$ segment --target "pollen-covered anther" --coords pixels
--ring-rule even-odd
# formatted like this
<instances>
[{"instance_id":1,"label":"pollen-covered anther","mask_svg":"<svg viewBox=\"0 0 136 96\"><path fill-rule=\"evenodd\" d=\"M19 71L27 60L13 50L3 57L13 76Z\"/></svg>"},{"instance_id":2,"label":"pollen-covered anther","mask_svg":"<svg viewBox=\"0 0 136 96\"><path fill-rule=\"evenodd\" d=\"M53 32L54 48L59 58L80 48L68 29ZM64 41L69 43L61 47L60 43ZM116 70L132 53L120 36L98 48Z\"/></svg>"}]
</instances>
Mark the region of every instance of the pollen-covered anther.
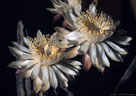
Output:
<instances>
[{"instance_id":1,"label":"pollen-covered anther","mask_svg":"<svg viewBox=\"0 0 136 96\"><path fill-rule=\"evenodd\" d=\"M37 37L33 39L29 40L31 41L31 43L29 47L31 51L31 52L33 55L34 56L37 58L39 58L38 60L39 64L43 64L44 66L44 64L48 65L49 60L50 62L54 61L55 62L61 58L63 57L64 53L65 52L60 52L58 47L57 46L56 42L54 41L56 40L51 40L54 38L50 39L48 36L44 36L43 34L42 38L37 38ZM53 41L55 42L52 42Z\"/></svg>"},{"instance_id":2,"label":"pollen-covered anther","mask_svg":"<svg viewBox=\"0 0 136 96\"><path fill-rule=\"evenodd\" d=\"M91 13L87 10L86 12L81 12L81 17L80 15L77 19L77 23L79 27L79 30L84 33L86 34L87 33L89 35L97 35L104 36L105 39L106 37L107 36L112 35L112 30L116 29L115 28L115 26L112 19L108 16L107 16L103 13L97 14L95 15Z\"/></svg>"}]
</instances>

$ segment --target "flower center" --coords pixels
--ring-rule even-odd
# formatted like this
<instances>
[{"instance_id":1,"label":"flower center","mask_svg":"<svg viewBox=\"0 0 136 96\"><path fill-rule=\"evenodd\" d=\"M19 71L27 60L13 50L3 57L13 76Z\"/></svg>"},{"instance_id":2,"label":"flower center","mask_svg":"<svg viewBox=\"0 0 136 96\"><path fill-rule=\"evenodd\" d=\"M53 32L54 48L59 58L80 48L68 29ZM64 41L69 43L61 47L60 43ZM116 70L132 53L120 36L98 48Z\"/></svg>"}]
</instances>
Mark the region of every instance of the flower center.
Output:
<instances>
[{"instance_id":1,"label":"flower center","mask_svg":"<svg viewBox=\"0 0 136 96\"><path fill-rule=\"evenodd\" d=\"M87 10L86 12L82 12L81 14L82 15L77 18L77 22L80 32L84 33L88 38L89 38L91 39L87 39L91 42L98 42L103 40L109 37L113 34L113 30L115 30L115 26L112 19L108 16L107 18L106 14L102 13L98 14L99 13L92 13Z\"/></svg>"},{"instance_id":2,"label":"flower center","mask_svg":"<svg viewBox=\"0 0 136 96\"><path fill-rule=\"evenodd\" d=\"M41 65L47 65L45 66L49 65L54 64L54 63L59 61L59 60L63 58L64 54L64 52L60 52L60 50L57 46L57 41L54 41L56 40L52 38L51 40L48 36L41 35L43 36L41 38L37 38L37 37L33 39L31 39L31 45L29 47L33 56L35 57L35 59L37 62L38 63Z\"/></svg>"}]
</instances>

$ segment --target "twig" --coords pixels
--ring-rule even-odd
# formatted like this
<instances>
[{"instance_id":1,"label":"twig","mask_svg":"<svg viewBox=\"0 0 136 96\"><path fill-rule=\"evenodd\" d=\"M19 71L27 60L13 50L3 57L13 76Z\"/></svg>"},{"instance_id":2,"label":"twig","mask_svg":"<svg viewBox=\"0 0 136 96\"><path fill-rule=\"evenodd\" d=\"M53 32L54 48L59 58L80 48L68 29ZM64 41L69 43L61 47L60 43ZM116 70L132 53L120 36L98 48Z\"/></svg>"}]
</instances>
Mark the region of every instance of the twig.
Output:
<instances>
[{"instance_id":1,"label":"twig","mask_svg":"<svg viewBox=\"0 0 136 96\"><path fill-rule=\"evenodd\" d=\"M132 62L125 72L121 78L114 91L114 93L118 93L117 92L120 86L126 82L129 78L136 70L136 56L135 56Z\"/></svg>"}]
</instances>

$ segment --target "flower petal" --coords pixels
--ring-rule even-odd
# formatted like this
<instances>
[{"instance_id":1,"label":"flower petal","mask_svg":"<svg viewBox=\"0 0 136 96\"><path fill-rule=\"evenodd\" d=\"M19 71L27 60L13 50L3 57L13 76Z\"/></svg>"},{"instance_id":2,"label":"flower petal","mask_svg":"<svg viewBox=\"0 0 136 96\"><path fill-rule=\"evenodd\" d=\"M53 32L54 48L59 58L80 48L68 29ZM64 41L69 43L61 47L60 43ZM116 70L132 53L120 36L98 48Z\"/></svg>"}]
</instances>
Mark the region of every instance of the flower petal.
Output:
<instances>
[{"instance_id":1,"label":"flower petal","mask_svg":"<svg viewBox=\"0 0 136 96\"><path fill-rule=\"evenodd\" d=\"M91 13L95 13L96 11L96 6L94 4L90 4L89 6L89 10Z\"/></svg>"},{"instance_id":2,"label":"flower petal","mask_svg":"<svg viewBox=\"0 0 136 96\"><path fill-rule=\"evenodd\" d=\"M7 66L9 67L14 68L18 69L16 68L21 68L22 67L19 61L13 61Z\"/></svg>"},{"instance_id":3,"label":"flower petal","mask_svg":"<svg viewBox=\"0 0 136 96\"><path fill-rule=\"evenodd\" d=\"M54 14L58 13L57 10L58 9L50 8L46 8L46 10L47 10Z\"/></svg>"},{"instance_id":4,"label":"flower petal","mask_svg":"<svg viewBox=\"0 0 136 96\"><path fill-rule=\"evenodd\" d=\"M69 60L65 60L64 63L73 67L74 68L78 69L79 71L81 69L80 65L82 65L79 61Z\"/></svg>"},{"instance_id":5,"label":"flower petal","mask_svg":"<svg viewBox=\"0 0 136 96\"><path fill-rule=\"evenodd\" d=\"M31 66L37 63L35 63L35 60L23 60L21 61L20 59L20 63L22 67L26 67L29 68L27 66L31 65Z\"/></svg>"},{"instance_id":6,"label":"flower petal","mask_svg":"<svg viewBox=\"0 0 136 96\"><path fill-rule=\"evenodd\" d=\"M55 31L61 33L60 35L63 34L68 34L70 32L66 29L61 27L55 27Z\"/></svg>"},{"instance_id":7,"label":"flower petal","mask_svg":"<svg viewBox=\"0 0 136 96\"><path fill-rule=\"evenodd\" d=\"M56 73L57 75L62 81L65 81L68 82L68 80L64 74L57 68L58 67L58 65L55 66L52 66ZM56 66L57 66L57 67Z\"/></svg>"},{"instance_id":8,"label":"flower petal","mask_svg":"<svg viewBox=\"0 0 136 96\"><path fill-rule=\"evenodd\" d=\"M82 44L78 51L79 53L79 54L83 55L87 53L89 46L89 42L86 42Z\"/></svg>"},{"instance_id":9,"label":"flower petal","mask_svg":"<svg viewBox=\"0 0 136 96\"><path fill-rule=\"evenodd\" d=\"M110 63L102 47L99 43L96 44L98 51L99 55L104 65L105 66L110 67Z\"/></svg>"},{"instance_id":10,"label":"flower petal","mask_svg":"<svg viewBox=\"0 0 136 96\"><path fill-rule=\"evenodd\" d=\"M118 36L120 37L115 38L117 39L113 38L113 41L119 44L124 45L129 45L129 42L133 39L131 37L127 36Z\"/></svg>"},{"instance_id":11,"label":"flower petal","mask_svg":"<svg viewBox=\"0 0 136 96\"><path fill-rule=\"evenodd\" d=\"M64 37L67 38L69 40L75 40L81 37L83 37L81 33L76 31L72 31L74 32L71 32Z\"/></svg>"},{"instance_id":12,"label":"flower petal","mask_svg":"<svg viewBox=\"0 0 136 96\"><path fill-rule=\"evenodd\" d=\"M20 72L20 76L24 78L28 78L32 76L31 75L33 69L31 68L32 69L28 69L21 73Z\"/></svg>"},{"instance_id":13,"label":"flower petal","mask_svg":"<svg viewBox=\"0 0 136 96\"><path fill-rule=\"evenodd\" d=\"M126 50L122 48L110 41L106 41L106 43L110 46L116 51L123 55L126 55L128 53L127 50Z\"/></svg>"},{"instance_id":14,"label":"flower petal","mask_svg":"<svg viewBox=\"0 0 136 96\"><path fill-rule=\"evenodd\" d=\"M40 77L44 84L45 85L47 85L49 80L49 76L48 69L46 66L41 66L41 72Z\"/></svg>"},{"instance_id":15,"label":"flower petal","mask_svg":"<svg viewBox=\"0 0 136 96\"><path fill-rule=\"evenodd\" d=\"M96 56L95 63L96 64L92 64L101 72L104 72L104 68L105 69L102 65L101 63L100 65L100 61L102 60L98 60L98 58Z\"/></svg>"},{"instance_id":16,"label":"flower petal","mask_svg":"<svg viewBox=\"0 0 136 96\"><path fill-rule=\"evenodd\" d=\"M40 71L40 66L41 65L37 64L33 67L32 75L32 79L36 79L34 78L38 77L38 75Z\"/></svg>"},{"instance_id":17,"label":"flower petal","mask_svg":"<svg viewBox=\"0 0 136 96\"><path fill-rule=\"evenodd\" d=\"M29 46L30 44L30 40L28 38L24 37L23 36L23 41L25 44L25 45Z\"/></svg>"},{"instance_id":18,"label":"flower petal","mask_svg":"<svg viewBox=\"0 0 136 96\"><path fill-rule=\"evenodd\" d=\"M50 88L50 85L49 80L46 85L43 85L41 91L45 92L46 91Z\"/></svg>"},{"instance_id":19,"label":"flower petal","mask_svg":"<svg viewBox=\"0 0 136 96\"><path fill-rule=\"evenodd\" d=\"M119 61L121 60L118 58L117 57L107 44L103 43L101 43L102 46L104 50L108 57L112 59L112 60Z\"/></svg>"},{"instance_id":20,"label":"flower petal","mask_svg":"<svg viewBox=\"0 0 136 96\"><path fill-rule=\"evenodd\" d=\"M70 40L68 39L69 44L74 45L78 45L86 41L85 40L84 38L79 38L75 40Z\"/></svg>"},{"instance_id":21,"label":"flower petal","mask_svg":"<svg viewBox=\"0 0 136 96\"><path fill-rule=\"evenodd\" d=\"M58 68L66 74L71 75L76 75L75 71L72 70L66 67L61 65L61 64L55 66L59 67Z\"/></svg>"},{"instance_id":22,"label":"flower petal","mask_svg":"<svg viewBox=\"0 0 136 96\"><path fill-rule=\"evenodd\" d=\"M25 52L30 53L30 50L27 48L23 46L16 42L12 42L13 45L19 49Z\"/></svg>"},{"instance_id":23,"label":"flower petal","mask_svg":"<svg viewBox=\"0 0 136 96\"><path fill-rule=\"evenodd\" d=\"M65 88L63 87L67 88L68 87L68 83L66 81L62 81L59 77L58 80L58 81L61 88Z\"/></svg>"},{"instance_id":24,"label":"flower petal","mask_svg":"<svg viewBox=\"0 0 136 96\"><path fill-rule=\"evenodd\" d=\"M38 30L37 34L37 38L40 39L42 38L42 34L40 30Z\"/></svg>"},{"instance_id":25,"label":"flower petal","mask_svg":"<svg viewBox=\"0 0 136 96\"><path fill-rule=\"evenodd\" d=\"M78 55L78 51L77 51L80 47L81 46L77 46L73 48L65 54L65 59L69 59L74 57Z\"/></svg>"},{"instance_id":26,"label":"flower petal","mask_svg":"<svg viewBox=\"0 0 136 96\"><path fill-rule=\"evenodd\" d=\"M51 86L55 88L56 89L58 85L58 83L56 75L53 69L49 66L49 80L51 84Z\"/></svg>"},{"instance_id":27,"label":"flower petal","mask_svg":"<svg viewBox=\"0 0 136 96\"><path fill-rule=\"evenodd\" d=\"M71 60L65 60L64 62L70 65L74 66L78 66L82 65L79 61Z\"/></svg>"},{"instance_id":28,"label":"flower petal","mask_svg":"<svg viewBox=\"0 0 136 96\"><path fill-rule=\"evenodd\" d=\"M90 46L89 52L90 58L92 63L95 64L95 60L97 53L96 46L93 42Z\"/></svg>"},{"instance_id":29,"label":"flower petal","mask_svg":"<svg viewBox=\"0 0 136 96\"><path fill-rule=\"evenodd\" d=\"M30 54L28 54L14 47L8 47L10 51L16 58L27 59L33 59L33 56Z\"/></svg>"},{"instance_id":30,"label":"flower petal","mask_svg":"<svg viewBox=\"0 0 136 96\"><path fill-rule=\"evenodd\" d=\"M33 84L33 88L36 93L38 93L41 89L42 82L38 76L35 80L34 78Z\"/></svg>"}]
</instances>

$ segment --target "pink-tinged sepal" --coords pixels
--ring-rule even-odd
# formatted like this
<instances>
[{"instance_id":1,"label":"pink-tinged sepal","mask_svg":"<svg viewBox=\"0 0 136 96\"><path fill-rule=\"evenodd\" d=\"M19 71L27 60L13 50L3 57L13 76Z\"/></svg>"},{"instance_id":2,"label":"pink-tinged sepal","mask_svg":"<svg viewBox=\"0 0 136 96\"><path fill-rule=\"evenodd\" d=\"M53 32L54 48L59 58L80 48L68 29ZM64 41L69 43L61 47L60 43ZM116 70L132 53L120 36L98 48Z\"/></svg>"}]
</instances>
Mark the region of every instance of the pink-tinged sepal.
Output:
<instances>
[{"instance_id":1,"label":"pink-tinged sepal","mask_svg":"<svg viewBox=\"0 0 136 96\"><path fill-rule=\"evenodd\" d=\"M86 72L88 72L92 65L90 58L91 57L87 54L85 54L83 58L83 67Z\"/></svg>"},{"instance_id":2,"label":"pink-tinged sepal","mask_svg":"<svg viewBox=\"0 0 136 96\"><path fill-rule=\"evenodd\" d=\"M53 17L53 21L54 23L59 19L60 19L62 15L60 14L58 14Z\"/></svg>"},{"instance_id":3,"label":"pink-tinged sepal","mask_svg":"<svg viewBox=\"0 0 136 96\"><path fill-rule=\"evenodd\" d=\"M19 75L25 71L24 69L17 69L16 74L17 75Z\"/></svg>"},{"instance_id":4,"label":"pink-tinged sepal","mask_svg":"<svg viewBox=\"0 0 136 96\"><path fill-rule=\"evenodd\" d=\"M68 23L65 21L63 21L62 26L64 27L68 27Z\"/></svg>"}]
</instances>

